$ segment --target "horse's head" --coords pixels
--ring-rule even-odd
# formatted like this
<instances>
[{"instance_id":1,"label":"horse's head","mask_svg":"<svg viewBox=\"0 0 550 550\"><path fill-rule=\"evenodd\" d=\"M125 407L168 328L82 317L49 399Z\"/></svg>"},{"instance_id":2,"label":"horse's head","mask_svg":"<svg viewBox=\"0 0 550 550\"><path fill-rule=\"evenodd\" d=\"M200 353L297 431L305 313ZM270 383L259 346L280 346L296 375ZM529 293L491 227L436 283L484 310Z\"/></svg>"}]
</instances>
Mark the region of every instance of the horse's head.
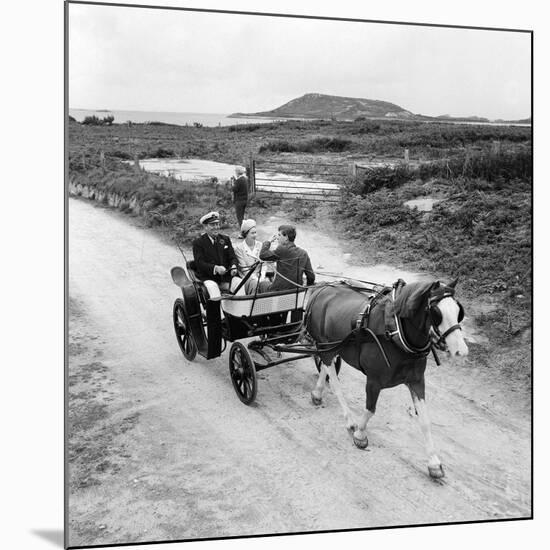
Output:
<instances>
[{"instance_id":1,"label":"horse's head","mask_svg":"<svg viewBox=\"0 0 550 550\"><path fill-rule=\"evenodd\" d=\"M425 346L430 339L439 350L448 352L452 357L467 355L468 349L461 332L460 323L464 316L464 310L454 297L456 280L447 285L437 281L428 281L424 280L404 285L395 300L395 313L406 322L405 328L411 343L421 347Z\"/></svg>"},{"instance_id":2,"label":"horse's head","mask_svg":"<svg viewBox=\"0 0 550 550\"><path fill-rule=\"evenodd\" d=\"M438 282L433 284L430 293L428 300L428 306L432 327L432 338L435 346L442 351L446 351L451 357L460 356L466 356L469 352L461 330L460 324L464 317L464 310L462 306L454 297L457 280L454 280L451 284L445 285Z\"/></svg>"}]
</instances>

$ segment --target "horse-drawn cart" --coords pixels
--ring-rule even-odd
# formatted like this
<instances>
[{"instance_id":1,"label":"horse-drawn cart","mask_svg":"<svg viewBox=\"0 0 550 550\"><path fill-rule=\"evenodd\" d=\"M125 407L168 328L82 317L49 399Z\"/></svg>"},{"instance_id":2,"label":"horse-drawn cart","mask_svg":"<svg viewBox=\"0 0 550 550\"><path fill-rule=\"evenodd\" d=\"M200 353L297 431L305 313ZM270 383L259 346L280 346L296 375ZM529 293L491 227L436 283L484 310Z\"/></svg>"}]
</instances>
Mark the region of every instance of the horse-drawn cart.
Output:
<instances>
[{"instance_id":1,"label":"horse-drawn cart","mask_svg":"<svg viewBox=\"0 0 550 550\"><path fill-rule=\"evenodd\" d=\"M298 359L313 357L319 372L317 383L311 393L312 403L320 405L328 376L344 413L347 428L353 432L353 441L357 447L364 448L368 445L367 424L374 414L380 390L403 384L408 386L425 437L428 456L428 470L431 477L440 478L445 474L433 444L429 418L426 411L424 375L429 351L433 351L437 363L436 348L453 358L466 356L469 351L460 330L465 311L455 297L456 280L448 284L437 281L418 281L408 285L400 278L391 288L372 283L343 281L318 285L309 289L298 287L294 290L241 296L237 293L210 300L204 285L197 279L190 261L185 269L175 266L171 271L173 282L182 289L183 296L174 302L173 321L179 347L186 358L191 361L199 354L208 360L217 357L225 350L227 342L232 343L229 353L229 369L232 382L239 399L246 404L253 403L257 392L257 371ZM338 378L341 359L366 375L366 408L358 419L352 413L344 398ZM247 345L239 341L249 339ZM246 282L246 275L240 286Z\"/></svg>"},{"instance_id":2,"label":"horse-drawn cart","mask_svg":"<svg viewBox=\"0 0 550 550\"><path fill-rule=\"evenodd\" d=\"M240 400L246 404L253 403L257 393L257 372L284 363L313 356L318 369L320 369L320 360L316 346L312 343L305 344L299 341L303 335L302 324L307 289L302 287L292 290L250 295L224 295L218 300L209 299L206 289L196 276L191 262L187 262L187 269L173 267L171 273L174 283L181 288L183 297L176 299L173 308L173 323L179 346L186 360L193 361L197 353L206 359L218 358L226 348L228 342L232 343L229 352L229 369L233 386ZM254 338L245 345L238 340ZM336 369L340 370L340 361L338 357Z\"/></svg>"}]
</instances>

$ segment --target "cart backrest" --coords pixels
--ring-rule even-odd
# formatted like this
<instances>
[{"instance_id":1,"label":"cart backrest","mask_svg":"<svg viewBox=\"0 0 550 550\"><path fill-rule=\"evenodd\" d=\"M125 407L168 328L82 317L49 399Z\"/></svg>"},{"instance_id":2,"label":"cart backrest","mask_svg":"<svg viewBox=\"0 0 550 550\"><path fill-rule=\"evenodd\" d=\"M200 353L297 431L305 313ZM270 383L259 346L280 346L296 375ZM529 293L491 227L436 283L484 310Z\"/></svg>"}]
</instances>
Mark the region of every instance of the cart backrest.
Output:
<instances>
[{"instance_id":1,"label":"cart backrest","mask_svg":"<svg viewBox=\"0 0 550 550\"><path fill-rule=\"evenodd\" d=\"M191 261L187 261L186 266L189 274L193 282L201 282L197 272L196 269L196 265L194 260L189 260Z\"/></svg>"},{"instance_id":2,"label":"cart backrest","mask_svg":"<svg viewBox=\"0 0 550 550\"><path fill-rule=\"evenodd\" d=\"M254 295L222 297L221 306L225 313L237 317L252 317L274 313L299 309L303 309L307 290L306 288L301 288L296 290L272 292Z\"/></svg>"}]
</instances>

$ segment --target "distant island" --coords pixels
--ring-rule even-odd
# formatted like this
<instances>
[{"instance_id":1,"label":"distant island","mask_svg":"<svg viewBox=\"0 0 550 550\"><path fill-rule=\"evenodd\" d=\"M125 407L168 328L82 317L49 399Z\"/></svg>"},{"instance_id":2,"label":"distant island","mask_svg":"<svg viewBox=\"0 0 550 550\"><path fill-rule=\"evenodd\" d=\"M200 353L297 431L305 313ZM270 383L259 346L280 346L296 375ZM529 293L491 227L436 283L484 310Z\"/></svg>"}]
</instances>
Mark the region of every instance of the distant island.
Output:
<instances>
[{"instance_id":1,"label":"distant island","mask_svg":"<svg viewBox=\"0 0 550 550\"><path fill-rule=\"evenodd\" d=\"M314 93L308 93L300 97L292 100L272 110L252 113L234 113L228 116L232 118L317 119L351 121L363 118L368 119L376 119L380 118L419 121L426 121L486 123L495 122L505 124L531 124L531 118L513 121L509 120L503 120L491 121L490 119L477 116L459 117L453 117L449 115L442 115L435 117L412 113L400 106L389 102L362 98L354 98Z\"/></svg>"}]
</instances>

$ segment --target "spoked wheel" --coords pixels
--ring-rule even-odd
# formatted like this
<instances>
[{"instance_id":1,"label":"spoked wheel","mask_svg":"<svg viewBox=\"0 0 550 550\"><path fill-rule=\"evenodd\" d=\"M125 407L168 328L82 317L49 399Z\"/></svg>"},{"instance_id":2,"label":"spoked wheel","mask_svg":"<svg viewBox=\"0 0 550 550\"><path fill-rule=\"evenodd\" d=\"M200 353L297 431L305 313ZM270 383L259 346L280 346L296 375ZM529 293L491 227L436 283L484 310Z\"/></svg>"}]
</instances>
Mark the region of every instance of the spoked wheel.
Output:
<instances>
[{"instance_id":1,"label":"spoked wheel","mask_svg":"<svg viewBox=\"0 0 550 550\"><path fill-rule=\"evenodd\" d=\"M338 356L337 355L335 365L336 373L338 376L340 371L341 365L341 361L342 361L340 356ZM321 364L322 362L319 356L315 355L314 357L315 365L317 369L318 372L322 371L321 370ZM326 378L327 382L329 379L329 375L327 375Z\"/></svg>"},{"instance_id":2,"label":"spoked wheel","mask_svg":"<svg viewBox=\"0 0 550 550\"><path fill-rule=\"evenodd\" d=\"M190 361L193 361L197 353L197 346L186 317L184 302L181 298L177 298L174 304L173 311L173 319L174 327L178 344L185 358Z\"/></svg>"},{"instance_id":3,"label":"spoked wheel","mask_svg":"<svg viewBox=\"0 0 550 550\"><path fill-rule=\"evenodd\" d=\"M230 348L229 359L229 369L232 382L235 390L239 398L243 403L248 405L254 401L257 393L257 381L255 365L247 348L239 342L234 342Z\"/></svg>"}]
</instances>

